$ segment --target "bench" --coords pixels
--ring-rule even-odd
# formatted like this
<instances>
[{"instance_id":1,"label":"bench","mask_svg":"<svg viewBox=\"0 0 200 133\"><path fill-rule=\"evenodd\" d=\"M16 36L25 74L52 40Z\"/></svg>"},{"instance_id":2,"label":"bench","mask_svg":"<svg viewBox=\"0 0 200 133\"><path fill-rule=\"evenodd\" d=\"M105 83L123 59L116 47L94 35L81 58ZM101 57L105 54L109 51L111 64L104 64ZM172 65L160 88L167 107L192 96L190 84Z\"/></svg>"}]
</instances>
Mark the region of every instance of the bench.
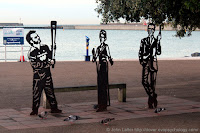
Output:
<instances>
[{"instance_id":1,"label":"bench","mask_svg":"<svg viewBox=\"0 0 200 133\"><path fill-rule=\"evenodd\" d=\"M61 92L67 92L80 91L95 90L97 90L97 86L79 86L75 87L66 87L58 88L54 88L54 92L56 93ZM118 101L121 102L126 102L126 84L110 84L109 87L109 89L118 89ZM51 108L50 107L50 106L47 99L46 100L46 96L43 90L43 107L47 109Z\"/></svg>"}]
</instances>

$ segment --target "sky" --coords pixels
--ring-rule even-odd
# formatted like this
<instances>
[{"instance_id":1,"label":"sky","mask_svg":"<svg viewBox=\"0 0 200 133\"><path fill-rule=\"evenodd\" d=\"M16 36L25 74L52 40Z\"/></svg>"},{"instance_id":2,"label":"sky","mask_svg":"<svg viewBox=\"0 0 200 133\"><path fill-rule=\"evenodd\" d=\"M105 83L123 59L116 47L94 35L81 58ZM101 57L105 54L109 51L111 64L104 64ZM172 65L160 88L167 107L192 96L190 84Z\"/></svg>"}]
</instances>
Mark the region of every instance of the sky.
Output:
<instances>
[{"instance_id":1,"label":"sky","mask_svg":"<svg viewBox=\"0 0 200 133\"><path fill-rule=\"evenodd\" d=\"M100 24L100 18L97 17L97 12L93 10L97 7L97 5L96 0L0 0L0 23L18 23L21 21L24 25L43 24L49 24L51 20L55 20L57 21L59 25L68 24Z\"/></svg>"}]
</instances>

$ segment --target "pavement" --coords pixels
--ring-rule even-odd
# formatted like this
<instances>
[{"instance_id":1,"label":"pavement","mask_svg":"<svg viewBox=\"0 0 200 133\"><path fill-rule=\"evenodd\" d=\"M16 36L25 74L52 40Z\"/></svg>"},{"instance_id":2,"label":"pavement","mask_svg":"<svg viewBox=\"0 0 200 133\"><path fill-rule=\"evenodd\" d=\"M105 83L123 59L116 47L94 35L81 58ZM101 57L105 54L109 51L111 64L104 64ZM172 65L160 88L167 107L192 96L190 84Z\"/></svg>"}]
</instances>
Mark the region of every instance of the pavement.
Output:
<instances>
[{"instance_id":1,"label":"pavement","mask_svg":"<svg viewBox=\"0 0 200 133\"><path fill-rule=\"evenodd\" d=\"M158 107L165 108L167 109L156 114L153 109L147 109L147 97L141 83L141 67L137 61L116 61L113 67L110 67L109 75L110 83L127 83L127 102L122 103L117 101L117 94L116 90L111 90L111 105L106 112L95 112L92 105L96 104L97 96L96 91L86 91L72 92L56 93L56 97L59 105L59 108L63 110L63 114L54 114L48 113L47 119L42 119L36 116L29 116L31 111L32 93L31 89L32 85L32 70L28 62L22 63L0 63L0 125L0 132L5 133L15 132L20 133L39 132L66 132L79 133L84 132L88 133L117 132L132 132L136 133L145 132L178 132L200 133L200 89L199 91L200 71L198 68L200 64L200 60L161 60L159 63L159 68L157 84L158 102L159 102ZM61 87L85 85L96 85L96 79L95 64L83 62L79 62L58 62L52 72L55 87ZM82 119L72 122L62 121L70 115L78 115ZM116 119L107 124L101 124L100 121L106 118L114 118ZM39 112L50 110L41 108L40 107Z\"/></svg>"},{"instance_id":2,"label":"pavement","mask_svg":"<svg viewBox=\"0 0 200 133\"><path fill-rule=\"evenodd\" d=\"M146 118L166 116L173 115L189 113L200 112L200 102L195 102L178 98L171 97L167 96L161 96L158 98L159 104L159 108L165 107L166 110L160 111L162 112L155 113L155 109L148 109L148 106L146 105L147 97L135 98L130 98L124 103L113 100L111 101L111 105L106 112L96 112L93 108L94 102L93 102L66 104L58 107L64 111L60 114L51 114L49 110L42 107L39 110L39 112L47 111L48 113L47 118L41 118L37 116L31 116L29 115L31 108L22 108L18 110L12 109L13 108L7 109L0 109L0 126L6 129L11 131L21 129L26 129L39 128L48 127L67 126L79 124L83 124L97 123L101 124L101 121L107 118L113 119L117 121L131 119L142 118ZM63 121L71 115L75 115L80 117L80 119L73 121ZM140 131L139 129L135 128L130 128L129 131ZM110 123L112 126L112 121L104 124L109 127ZM112 132L112 129L107 128L107 132ZM161 130L165 129L158 129Z\"/></svg>"}]
</instances>

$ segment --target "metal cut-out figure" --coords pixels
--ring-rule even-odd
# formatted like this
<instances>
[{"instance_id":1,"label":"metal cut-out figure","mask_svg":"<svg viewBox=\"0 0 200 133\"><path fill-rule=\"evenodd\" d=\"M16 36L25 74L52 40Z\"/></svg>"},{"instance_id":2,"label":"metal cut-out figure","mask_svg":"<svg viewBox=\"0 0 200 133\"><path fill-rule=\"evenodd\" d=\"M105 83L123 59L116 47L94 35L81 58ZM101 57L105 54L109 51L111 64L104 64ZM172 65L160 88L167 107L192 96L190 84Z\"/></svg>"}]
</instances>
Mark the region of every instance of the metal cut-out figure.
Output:
<instances>
[{"instance_id":1,"label":"metal cut-out figure","mask_svg":"<svg viewBox=\"0 0 200 133\"><path fill-rule=\"evenodd\" d=\"M143 85L145 90L149 97L148 100L148 104L149 108L156 108L158 103L157 100L157 94L155 93L156 83L157 74L158 70L157 55L160 55L161 53L161 47L160 43L161 37L161 24L159 28L159 33L156 39L154 36L155 29L155 25L151 23L151 24L148 25L148 30L147 28L148 33L148 37L142 39L141 41L139 53L139 61L143 68L142 71L142 85Z\"/></svg>"},{"instance_id":2,"label":"metal cut-out figure","mask_svg":"<svg viewBox=\"0 0 200 133\"><path fill-rule=\"evenodd\" d=\"M53 51L50 51L49 47L47 45L43 44L41 44L41 41L39 35L35 32L37 31L29 31L26 37L27 42L31 45L28 55L28 57L30 61L30 63L33 69L33 98L32 113L31 111L30 115L37 115L38 113L38 109L40 105L40 101L42 90L44 89L47 98L50 104L51 108L51 113L60 113L63 111L58 109L57 104L56 98L54 92L53 83L50 68L52 66L55 64L55 56L54 54L53 56ZM52 40L52 45L54 45L53 42ZM52 39L53 41L53 36Z\"/></svg>"},{"instance_id":3,"label":"metal cut-out figure","mask_svg":"<svg viewBox=\"0 0 200 133\"><path fill-rule=\"evenodd\" d=\"M107 110L107 106L110 106L110 99L109 90L108 73L108 59L111 65L112 66L114 62L113 61L110 54L109 46L105 42L107 39L106 31L105 30L101 30L99 34L100 44L101 45L97 47L96 52L95 51L94 47L92 51L93 57L92 62L96 62L97 75L98 93L98 99L97 112L99 112ZM99 58L99 60L97 63L97 58Z\"/></svg>"}]
</instances>

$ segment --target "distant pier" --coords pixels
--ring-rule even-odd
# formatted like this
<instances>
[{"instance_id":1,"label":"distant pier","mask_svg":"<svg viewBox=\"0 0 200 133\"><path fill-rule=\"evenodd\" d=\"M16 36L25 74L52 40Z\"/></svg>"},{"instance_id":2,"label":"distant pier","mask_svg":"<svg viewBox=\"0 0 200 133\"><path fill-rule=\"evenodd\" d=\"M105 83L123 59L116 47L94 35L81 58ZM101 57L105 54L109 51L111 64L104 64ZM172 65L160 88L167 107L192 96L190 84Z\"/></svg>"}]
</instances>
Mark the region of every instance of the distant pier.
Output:
<instances>
[{"instance_id":1,"label":"distant pier","mask_svg":"<svg viewBox=\"0 0 200 133\"><path fill-rule=\"evenodd\" d=\"M23 23L0 23L0 27L13 26L23 26Z\"/></svg>"}]
</instances>

